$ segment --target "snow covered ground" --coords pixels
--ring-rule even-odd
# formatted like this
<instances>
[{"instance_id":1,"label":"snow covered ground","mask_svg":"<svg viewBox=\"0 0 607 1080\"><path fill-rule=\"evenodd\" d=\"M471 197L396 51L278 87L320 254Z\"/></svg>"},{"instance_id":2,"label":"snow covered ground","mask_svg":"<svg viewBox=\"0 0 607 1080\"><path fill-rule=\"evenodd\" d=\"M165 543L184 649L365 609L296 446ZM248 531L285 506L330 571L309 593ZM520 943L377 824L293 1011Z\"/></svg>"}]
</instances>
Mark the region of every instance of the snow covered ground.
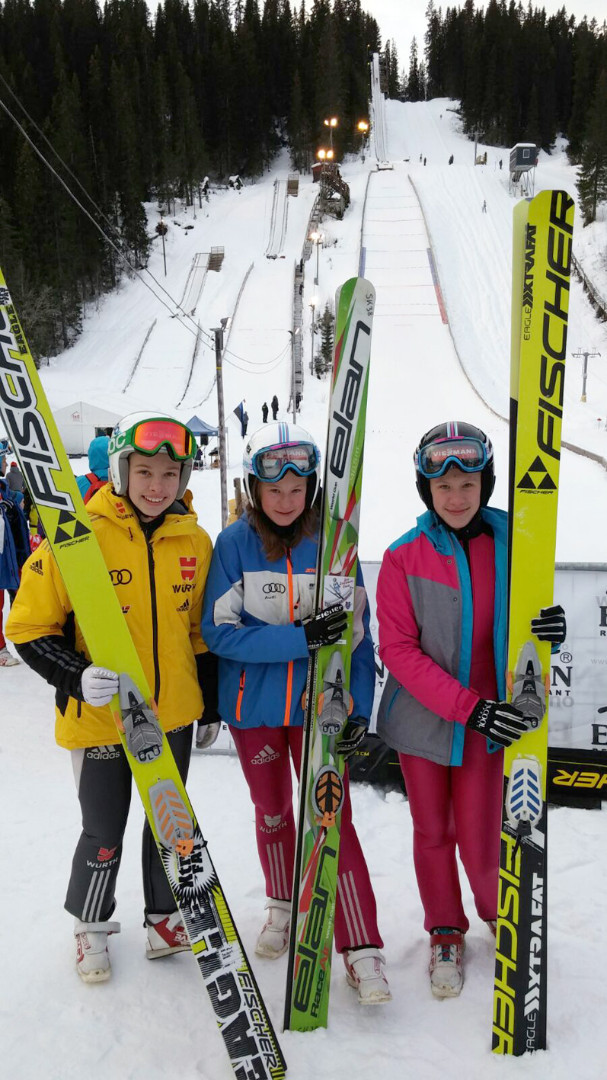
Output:
<instances>
[{"instance_id":1,"label":"snow covered ground","mask_svg":"<svg viewBox=\"0 0 607 1080\"><path fill-rule=\"evenodd\" d=\"M310 376L312 302L319 314L339 283L358 272L363 247L366 272L377 288L361 545L363 559L380 559L386 545L412 524L421 507L413 482L411 455L421 433L436 422L456 417L478 423L490 432L498 455L497 505L506 502L507 402L510 311L510 226L513 201L508 194L506 148L488 148L488 165L473 167L473 145L462 138L452 102L386 103L387 152L395 168L376 173L372 153L343 165L353 201L343 221L325 220L315 288L316 251L306 263L303 299L305 378L301 420L322 441L326 421L327 383ZM142 812L134 795L118 891L121 934L110 941L114 974L107 985L83 987L74 972L74 941L62 904L79 820L69 757L53 744L52 691L22 665L2 671L3 722L0 732L0 811L5 824L1 858L3 947L0 1004L3 1075L26 1080L106 1079L227 1080L231 1073L197 970L186 954L153 965L145 959L138 847ZM413 872L409 813L403 797L357 786L353 792L354 812L375 885L393 1003L362 1011L344 980L341 959L335 957L329 1029L310 1034L280 1035L292 1080L324 1074L363 1080L380 1073L388 1080L512 1078L601 1080L607 1073L599 1027L606 1003L601 933L607 892L607 814L558 808L550 811L550 920L549 1051L530 1059L500 1060L490 1053L494 943L465 896L470 917L464 990L460 999L437 1003L426 985L427 944ZM261 422L261 405L277 393L284 419L290 391L290 340L294 265L300 260L316 190L309 177L301 177L299 197L289 199L284 258L267 259L275 179L285 179L290 167L284 155L261 183L211 195L210 203L168 219L166 279L159 241L146 279L127 282L89 314L77 345L41 371L54 408L82 399L119 412L159 407L216 421L212 327L233 314L224 365L226 413L245 399L252 431ZM264 891L254 845L253 814L237 760L226 755L195 754L188 787L249 956L263 917ZM596 320L577 281L572 287L565 438L602 455L607 450L607 326ZM607 475L602 467L567 452L562 461L558 559L582 562L605 561ZM193 316L174 317L195 256L217 246L226 248L221 273L208 272ZM573 249L606 296L605 218L597 226L576 232ZM219 472L210 468L194 475L192 486L201 522L214 537L220 526ZM287 958L275 962L253 961L258 981L280 1032ZM560 148L550 158L542 153L535 188L564 186L574 194L574 174ZM237 420L229 418L230 477L239 475L242 444ZM587 404L581 404L581 349L602 354L590 362ZM427 250L432 246L449 323L441 320ZM185 398L198 321L205 335ZM137 354L155 318L156 323L127 390ZM150 206L151 230L158 216Z\"/></svg>"}]
</instances>

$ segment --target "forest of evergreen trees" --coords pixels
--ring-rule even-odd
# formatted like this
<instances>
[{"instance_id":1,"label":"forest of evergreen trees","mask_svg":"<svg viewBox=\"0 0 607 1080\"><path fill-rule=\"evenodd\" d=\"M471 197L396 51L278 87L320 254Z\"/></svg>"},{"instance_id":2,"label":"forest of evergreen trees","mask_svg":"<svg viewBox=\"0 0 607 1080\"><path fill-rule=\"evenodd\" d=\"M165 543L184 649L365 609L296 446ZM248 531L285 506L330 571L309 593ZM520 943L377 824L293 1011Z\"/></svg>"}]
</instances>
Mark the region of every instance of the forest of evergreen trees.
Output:
<instances>
[{"instance_id":1,"label":"forest of evergreen trees","mask_svg":"<svg viewBox=\"0 0 607 1080\"><path fill-rule=\"evenodd\" d=\"M153 199L167 211L177 197L192 203L206 174L219 181L234 173L255 178L264 171L281 145L289 145L294 169L308 170L323 136L323 118L337 114L336 146L340 155L360 145L355 123L367 115L369 91L368 59L382 45L378 23L362 9L365 0L310 0L293 9L286 0L163 0L153 16L143 0L0 0L0 261L37 355L52 355L71 343L79 331L84 307L114 285L124 270L121 252L135 265L145 265L150 239L142 203ZM594 24L577 23L563 10L549 19L543 10L492 0L484 10L468 0L462 8L437 9L429 0L424 56L413 41L408 72L401 78L394 44L385 47L389 95L414 101L441 95L460 100L465 131L506 148L517 141L534 141L548 150L559 132L569 137L572 159L581 162L589 209L607 196L607 35ZM95 220L117 239L113 249L68 195L58 179L62 178L92 212L86 191L99 209ZM58 176L53 176L35 150L49 159Z\"/></svg>"},{"instance_id":2,"label":"forest of evergreen trees","mask_svg":"<svg viewBox=\"0 0 607 1080\"><path fill-rule=\"evenodd\" d=\"M293 10L287 0L164 0L152 18L144 0L5 0L0 5L0 103L18 119L26 134L0 109L0 261L37 355L53 354L69 345L79 330L84 306L112 286L123 271L119 257L40 160L31 144L37 146L90 210L90 204L48 148L46 138L97 205L118 236L119 246L137 266L145 264L149 243L142 201L156 199L166 210L176 196L192 202L205 175L219 179L232 175L259 176L281 146L289 142L294 169L307 169L323 136L323 119L334 114L340 118L334 141L342 154L361 142L355 124L368 113L368 55L380 47L379 27L356 0L315 0L310 12Z\"/></svg>"}]
</instances>

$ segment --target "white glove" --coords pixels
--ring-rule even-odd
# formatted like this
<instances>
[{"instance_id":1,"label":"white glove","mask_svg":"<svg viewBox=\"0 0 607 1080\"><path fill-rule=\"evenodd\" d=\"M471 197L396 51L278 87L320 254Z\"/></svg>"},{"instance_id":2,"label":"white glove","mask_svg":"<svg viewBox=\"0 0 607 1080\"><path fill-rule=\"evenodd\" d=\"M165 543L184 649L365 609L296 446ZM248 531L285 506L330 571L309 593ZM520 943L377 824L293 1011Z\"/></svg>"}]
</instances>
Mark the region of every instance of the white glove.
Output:
<instances>
[{"instance_id":1,"label":"white glove","mask_svg":"<svg viewBox=\"0 0 607 1080\"><path fill-rule=\"evenodd\" d=\"M84 701L92 706L99 707L107 705L118 691L119 687L119 676L116 672L96 666L91 665L83 671L81 678L81 690Z\"/></svg>"}]
</instances>

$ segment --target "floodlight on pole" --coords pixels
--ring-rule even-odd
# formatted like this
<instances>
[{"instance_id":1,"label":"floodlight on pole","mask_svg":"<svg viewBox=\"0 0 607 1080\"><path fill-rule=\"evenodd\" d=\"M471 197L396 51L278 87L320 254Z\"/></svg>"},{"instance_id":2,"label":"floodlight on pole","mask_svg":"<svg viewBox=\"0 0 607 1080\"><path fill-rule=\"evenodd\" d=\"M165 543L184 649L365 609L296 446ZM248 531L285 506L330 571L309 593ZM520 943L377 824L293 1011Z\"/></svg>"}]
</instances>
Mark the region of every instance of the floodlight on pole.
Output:
<instances>
[{"instance_id":1,"label":"floodlight on pole","mask_svg":"<svg viewBox=\"0 0 607 1080\"><path fill-rule=\"evenodd\" d=\"M329 128L330 140L330 147L333 148L333 132L334 128L338 126L338 117L331 117L324 120L324 125Z\"/></svg>"},{"instance_id":2,"label":"floodlight on pole","mask_svg":"<svg viewBox=\"0 0 607 1080\"><path fill-rule=\"evenodd\" d=\"M309 233L309 238L316 246L316 275L314 283L317 287L319 283L319 247L323 239L323 235L317 231Z\"/></svg>"}]
</instances>

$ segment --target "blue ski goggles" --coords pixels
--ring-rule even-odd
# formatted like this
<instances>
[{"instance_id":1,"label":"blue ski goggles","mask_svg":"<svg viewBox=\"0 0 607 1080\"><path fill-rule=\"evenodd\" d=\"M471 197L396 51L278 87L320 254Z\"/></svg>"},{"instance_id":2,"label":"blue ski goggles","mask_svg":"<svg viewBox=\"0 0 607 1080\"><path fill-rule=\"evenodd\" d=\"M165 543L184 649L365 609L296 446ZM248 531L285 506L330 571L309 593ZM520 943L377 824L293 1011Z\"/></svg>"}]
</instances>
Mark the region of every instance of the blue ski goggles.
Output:
<instances>
[{"instance_id":1,"label":"blue ski goggles","mask_svg":"<svg viewBox=\"0 0 607 1080\"><path fill-rule=\"evenodd\" d=\"M251 463L253 474L262 482L279 481L289 469L302 477L307 477L313 474L319 466L320 456L316 447L311 443L293 443L264 448L253 455Z\"/></svg>"},{"instance_id":2,"label":"blue ski goggles","mask_svg":"<svg viewBox=\"0 0 607 1080\"><path fill-rule=\"evenodd\" d=\"M481 472L489 460L486 444L480 440L472 437L455 437L432 443L422 448L416 452L415 466L417 470L423 477L430 479L442 476L453 464L465 472Z\"/></svg>"}]
</instances>

